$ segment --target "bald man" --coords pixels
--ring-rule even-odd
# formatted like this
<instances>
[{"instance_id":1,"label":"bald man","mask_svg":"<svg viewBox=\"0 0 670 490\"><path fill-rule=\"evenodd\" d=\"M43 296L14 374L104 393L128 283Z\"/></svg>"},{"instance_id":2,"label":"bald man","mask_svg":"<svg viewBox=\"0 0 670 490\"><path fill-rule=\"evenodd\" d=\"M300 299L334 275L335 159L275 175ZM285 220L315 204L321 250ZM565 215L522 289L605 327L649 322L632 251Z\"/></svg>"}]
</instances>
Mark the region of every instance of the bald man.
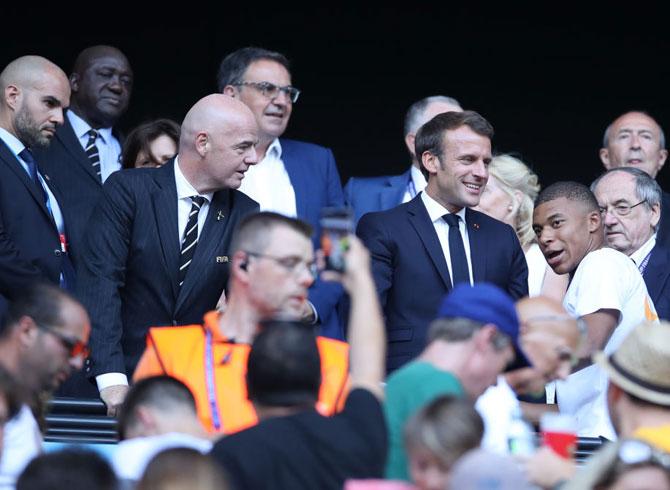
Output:
<instances>
[{"instance_id":1,"label":"bald man","mask_svg":"<svg viewBox=\"0 0 670 490\"><path fill-rule=\"evenodd\" d=\"M48 148L36 152L35 156L39 166L57 186L66 190L62 203L71 218L68 222L68 237L72 261L77 266L82 241L87 231L86 225L97 202L102 194L102 185L110 174L121 168L122 138L114 127L128 108L133 82L133 72L125 55L115 47L102 45L87 47L77 56L69 81L71 89L71 104L65 115L64 123L56 132L53 143Z\"/></svg>"},{"instance_id":2,"label":"bald man","mask_svg":"<svg viewBox=\"0 0 670 490\"><path fill-rule=\"evenodd\" d=\"M258 204L237 190L247 169L258 162L255 147L258 140L258 130L253 114L242 102L220 93L202 98L188 112L183 122L178 155L159 169L138 169L113 174L104 185L103 195L92 215L84 243L80 272L79 293L92 318L91 355L86 367L88 378L93 378L111 415L123 399L130 378L145 347L145 336L150 326L199 324L205 312L214 309L228 279L229 263L229 246L233 231L242 217L258 210Z\"/></svg>"},{"instance_id":3,"label":"bald man","mask_svg":"<svg viewBox=\"0 0 670 490\"><path fill-rule=\"evenodd\" d=\"M34 149L46 147L50 144L57 127L63 123L63 110L70 104L70 89L66 75L60 68L48 60L38 56L24 56L9 63L0 74L0 87L2 91L0 108L0 295L12 298L31 283L37 281L45 281L73 289L75 280L74 271L66 250L68 218L63 215L62 196L47 174L38 171L33 154Z\"/></svg>"}]
</instances>

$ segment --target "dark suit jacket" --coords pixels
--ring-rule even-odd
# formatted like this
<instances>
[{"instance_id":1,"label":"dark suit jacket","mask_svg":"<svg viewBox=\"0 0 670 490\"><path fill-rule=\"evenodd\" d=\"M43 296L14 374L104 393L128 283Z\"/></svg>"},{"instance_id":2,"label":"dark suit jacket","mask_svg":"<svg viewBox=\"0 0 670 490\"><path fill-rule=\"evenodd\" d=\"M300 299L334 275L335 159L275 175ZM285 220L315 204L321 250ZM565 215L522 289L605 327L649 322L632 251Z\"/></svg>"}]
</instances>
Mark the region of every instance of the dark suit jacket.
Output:
<instances>
[{"instance_id":1,"label":"dark suit jacket","mask_svg":"<svg viewBox=\"0 0 670 490\"><path fill-rule=\"evenodd\" d=\"M657 244L670 249L670 194L666 192L662 192L661 211L661 216L658 227L657 234Z\"/></svg>"},{"instance_id":2,"label":"dark suit jacket","mask_svg":"<svg viewBox=\"0 0 670 490\"><path fill-rule=\"evenodd\" d=\"M354 209L356 223L366 213L386 210L401 204L409 182L411 178L411 172L408 170L402 174L398 175L363 178L350 178L344 189L345 202Z\"/></svg>"},{"instance_id":3,"label":"dark suit jacket","mask_svg":"<svg viewBox=\"0 0 670 490\"><path fill-rule=\"evenodd\" d=\"M670 250L657 243L652 252L643 275L649 294L653 302L659 317L666 320L670 320Z\"/></svg>"},{"instance_id":4,"label":"dark suit jacket","mask_svg":"<svg viewBox=\"0 0 670 490\"><path fill-rule=\"evenodd\" d=\"M381 303L385 316L388 340L387 367L389 371L395 369L410 360L422 351L425 345L428 324L434 319L443 296L452 289L448 269L435 229L419 194L416 198L390 210L364 215L358 224L357 233L371 252L373 273ZM528 273L525 258L515 233L511 227L482 213L468 209L466 213L474 282L491 282L509 293L515 299L528 295L527 277Z\"/></svg>"},{"instance_id":5,"label":"dark suit jacket","mask_svg":"<svg viewBox=\"0 0 670 490\"><path fill-rule=\"evenodd\" d=\"M331 149L308 143L286 139L280 139L282 150L282 159L295 193L297 216L314 227L313 241L315 248L319 248L320 235L321 231L320 220L321 209L325 207L344 207L344 202L340 178ZM317 310L321 324L321 336L343 339L343 327L336 308L344 293L340 284L317 280L309 292L309 299Z\"/></svg>"},{"instance_id":6,"label":"dark suit jacket","mask_svg":"<svg viewBox=\"0 0 670 490\"><path fill-rule=\"evenodd\" d=\"M63 200L59 201L62 207L67 211L69 218L67 223L68 239L71 250L71 257L75 265L79 259L79 253L87 228L88 221L102 193L102 186L71 125L66 115L63 125L58 128L54 137L48 148L35 152L35 157L42 171L47 174L58 188L64 191ZM114 134L119 139L120 135Z\"/></svg>"},{"instance_id":7,"label":"dark suit jacket","mask_svg":"<svg viewBox=\"0 0 670 490\"><path fill-rule=\"evenodd\" d=\"M131 376L145 347L145 334L150 326L200 324L204 313L214 308L227 282L229 247L233 231L242 217L258 210L258 204L239 191L223 190L215 193L190 266L183 285L179 289L177 276L180 251L177 216L177 199L173 159L159 169L135 169L116 172L105 182L103 195L91 218L83 248L78 292L91 317L92 329L90 339L91 361L87 367L87 375L94 376L109 372L121 372ZM219 212L226 218L217 220Z\"/></svg>"},{"instance_id":8,"label":"dark suit jacket","mask_svg":"<svg viewBox=\"0 0 670 490\"><path fill-rule=\"evenodd\" d=\"M57 228L44 202L42 192L30 178L20 163L5 143L0 140L0 293L10 298L24 287L35 281L46 280L58 285L65 257L62 252ZM60 205L66 224L68 217L62 205L62 196L45 174L45 179Z\"/></svg>"}]
</instances>

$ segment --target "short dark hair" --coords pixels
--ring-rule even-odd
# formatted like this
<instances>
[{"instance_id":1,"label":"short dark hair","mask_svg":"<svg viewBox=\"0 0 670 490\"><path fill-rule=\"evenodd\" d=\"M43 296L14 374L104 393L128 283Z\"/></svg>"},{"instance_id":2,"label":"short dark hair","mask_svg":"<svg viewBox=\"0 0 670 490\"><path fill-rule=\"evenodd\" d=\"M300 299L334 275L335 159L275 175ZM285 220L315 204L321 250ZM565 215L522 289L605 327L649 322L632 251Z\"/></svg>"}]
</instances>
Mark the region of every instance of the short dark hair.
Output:
<instances>
[{"instance_id":1,"label":"short dark hair","mask_svg":"<svg viewBox=\"0 0 670 490\"><path fill-rule=\"evenodd\" d=\"M161 451L152 458L147 465L143 474L135 489L140 490L152 490L166 488L175 489L222 490L230 488L223 468L209 455L203 454L194 449L185 447L176 447Z\"/></svg>"},{"instance_id":2,"label":"short dark hair","mask_svg":"<svg viewBox=\"0 0 670 490\"><path fill-rule=\"evenodd\" d=\"M321 382L320 357L316 341L316 333L312 326L296 322L272 320L262 322L260 332L253 341L247 364L247 388L249 401L266 406L307 406L316 402Z\"/></svg>"},{"instance_id":3,"label":"short dark hair","mask_svg":"<svg viewBox=\"0 0 670 490\"><path fill-rule=\"evenodd\" d=\"M138 155L142 152L150 157L154 163L159 164L155 155L151 154L150 147L151 143L158 138L163 135L167 136L173 140L178 150L180 135L180 125L171 119L161 118L141 124L132 130L128 135L124 143L122 155L122 164L123 168L134 168Z\"/></svg>"},{"instance_id":4,"label":"short dark hair","mask_svg":"<svg viewBox=\"0 0 670 490\"><path fill-rule=\"evenodd\" d=\"M192 410L196 415L196 404L193 394L184 383L173 377L165 375L159 375L143 379L132 385L121 407L118 419L118 429L121 439L125 439L130 429L137 424L137 409L141 406L148 406L167 411L175 406Z\"/></svg>"},{"instance_id":5,"label":"short dark hair","mask_svg":"<svg viewBox=\"0 0 670 490\"><path fill-rule=\"evenodd\" d=\"M244 47L227 55L222 61L219 67L217 75L217 85L218 91L222 93L226 86L242 82L244 74L249 66L254 62L260 60L270 60L279 63L290 72L290 64L288 59L281 53L258 47Z\"/></svg>"},{"instance_id":6,"label":"short dark hair","mask_svg":"<svg viewBox=\"0 0 670 490\"><path fill-rule=\"evenodd\" d=\"M32 460L23 471L19 477L16 486L16 490L59 490L63 489L74 490L88 490L92 489L105 490L116 490L118 482L114 472L107 461L95 451L78 449L66 449L43 454Z\"/></svg>"},{"instance_id":7,"label":"short dark hair","mask_svg":"<svg viewBox=\"0 0 670 490\"><path fill-rule=\"evenodd\" d=\"M63 324L62 313L62 306L63 302L68 300L75 301L68 293L54 285L42 282L36 282L23 289L13 299L8 305L5 320L0 326L0 338L5 337L8 333L13 325L16 325L22 317L27 316L33 319L35 323L48 326L57 326Z\"/></svg>"},{"instance_id":8,"label":"short dark hair","mask_svg":"<svg viewBox=\"0 0 670 490\"><path fill-rule=\"evenodd\" d=\"M278 213L265 211L248 215L240 221L235 232L230 249L232 254L241 250L250 250L257 253L261 253L267 247L270 242L270 233L276 226L285 226L311 240L313 229L309 223L298 219L285 216Z\"/></svg>"},{"instance_id":9,"label":"short dark hair","mask_svg":"<svg viewBox=\"0 0 670 490\"><path fill-rule=\"evenodd\" d=\"M561 198L565 198L571 201L576 201L584 203L587 207L589 211L599 211L598 203L595 197L588 187L580 183L572 181L561 181L550 185L541 191L535 201L536 208L541 204Z\"/></svg>"},{"instance_id":10,"label":"short dark hair","mask_svg":"<svg viewBox=\"0 0 670 490\"><path fill-rule=\"evenodd\" d=\"M482 116L476 112L472 111L464 111L462 112L449 112L438 114L434 118L427 122L418 130L415 140L415 152L417 160L421 163L421 157L423 153L427 151L436 156L441 157L444 152L443 144L445 131L455 130L463 126L467 126L476 133L489 139L493 139L494 130L491 124ZM428 173L422 164L421 170L425 177L428 178Z\"/></svg>"}]
</instances>

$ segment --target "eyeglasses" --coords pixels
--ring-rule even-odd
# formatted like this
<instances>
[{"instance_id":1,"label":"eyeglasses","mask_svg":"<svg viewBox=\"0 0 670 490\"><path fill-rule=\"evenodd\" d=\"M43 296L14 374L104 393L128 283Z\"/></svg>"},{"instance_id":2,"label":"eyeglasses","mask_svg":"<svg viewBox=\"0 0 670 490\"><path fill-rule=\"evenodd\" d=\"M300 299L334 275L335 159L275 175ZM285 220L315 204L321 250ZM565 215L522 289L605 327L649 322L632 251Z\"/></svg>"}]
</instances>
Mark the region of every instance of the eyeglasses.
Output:
<instances>
[{"instance_id":1,"label":"eyeglasses","mask_svg":"<svg viewBox=\"0 0 670 490\"><path fill-rule=\"evenodd\" d=\"M291 101L293 103L297 102L301 91L294 87L289 85L285 86L278 86L269 82L264 81L262 82L238 82L231 84L234 86L250 86L261 92L263 96L272 99L276 98L281 90Z\"/></svg>"},{"instance_id":2,"label":"eyeglasses","mask_svg":"<svg viewBox=\"0 0 670 490\"><path fill-rule=\"evenodd\" d=\"M296 275L301 272L300 265L303 265L308 271L314 279L318 274L318 269L315 261L307 262L301 258L296 256L278 257L270 255L247 251L244 252L251 257L265 258L273 261L288 271Z\"/></svg>"},{"instance_id":3,"label":"eyeglasses","mask_svg":"<svg viewBox=\"0 0 670 490\"><path fill-rule=\"evenodd\" d=\"M632 209L646 202L646 199L641 201L636 204L632 205L623 204L623 203L615 205L610 208L609 206L605 207L599 206L599 210L602 216L606 215L611 208L612 213L617 216L622 217L628 215Z\"/></svg>"},{"instance_id":4,"label":"eyeglasses","mask_svg":"<svg viewBox=\"0 0 670 490\"><path fill-rule=\"evenodd\" d=\"M75 358L79 357L84 358L88 357L89 351L87 344L80 340L66 335L52 327L36 323L37 327L51 334L58 339L67 351L70 358Z\"/></svg>"}]
</instances>

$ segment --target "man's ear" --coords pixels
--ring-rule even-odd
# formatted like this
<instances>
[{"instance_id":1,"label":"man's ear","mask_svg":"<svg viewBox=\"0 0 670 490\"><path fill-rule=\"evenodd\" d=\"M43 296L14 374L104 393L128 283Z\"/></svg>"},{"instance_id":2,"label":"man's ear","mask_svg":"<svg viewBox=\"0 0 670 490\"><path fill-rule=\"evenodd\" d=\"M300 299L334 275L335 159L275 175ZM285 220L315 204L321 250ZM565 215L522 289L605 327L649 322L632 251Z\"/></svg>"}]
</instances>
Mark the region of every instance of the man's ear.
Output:
<instances>
[{"instance_id":1,"label":"man's ear","mask_svg":"<svg viewBox=\"0 0 670 490\"><path fill-rule=\"evenodd\" d=\"M604 167L608 170L612 168L609 156L609 153L607 148L600 148L599 153L600 159L603 164Z\"/></svg>"},{"instance_id":2,"label":"man's ear","mask_svg":"<svg viewBox=\"0 0 670 490\"><path fill-rule=\"evenodd\" d=\"M69 78L70 87L72 93L76 93L78 91L79 87L79 82L80 78L78 73L72 73Z\"/></svg>"},{"instance_id":3,"label":"man's ear","mask_svg":"<svg viewBox=\"0 0 670 490\"><path fill-rule=\"evenodd\" d=\"M8 85L5 89L4 93L5 101L6 105L13 110L16 111L20 104L21 100L22 93L20 89L15 85Z\"/></svg>"},{"instance_id":4,"label":"man's ear","mask_svg":"<svg viewBox=\"0 0 670 490\"><path fill-rule=\"evenodd\" d=\"M23 347L30 347L33 343L38 333L38 328L35 322L31 317L24 315L19 319L17 327L15 327L14 332L19 338L20 345Z\"/></svg>"},{"instance_id":5,"label":"man's ear","mask_svg":"<svg viewBox=\"0 0 670 490\"><path fill-rule=\"evenodd\" d=\"M436 174L440 166L439 157L433 154L429 151L425 151L421 156L421 163L426 170L427 170L429 174Z\"/></svg>"},{"instance_id":6,"label":"man's ear","mask_svg":"<svg viewBox=\"0 0 670 490\"><path fill-rule=\"evenodd\" d=\"M660 172L664 165L667 159L668 154L668 150L666 149L661 149L660 152L659 160L657 164L657 168L656 173Z\"/></svg>"},{"instance_id":7,"label":"man's ear","mask_svg":"<svg viewBox=\"0 0 670 490\"><path fill-rule=\"evenodd\" d=\"M410 154L414 157L415 157L415 141L416 135L413 133L407 133L405 136L404 140L407 148Z\"/></svg>"},{"instance_id":8,"label":"man's ear","mask_svg":"<svg viewBox=\"0 0 670 490\"><path fill-rule=\"evenodd\" d=\"M208 133L204 131L199 131L195 136L195 148L199 155L204 158L209 151L209 137Z\"/></svg>"},{"instance_id":9,"label":"man's ear","mask_svg":"<svg viewBox=\"0 0 670 490\"><path fill-rule=\"evenodd\" d=\"M224 88L222 93L231 97L236 98L237 98L237 91L235 87L231 85L226 85Z\"/></svg>"},{"instance_id":10,"label":"man's ear","mask_svg":"<svg viewBox=\"0 0 670 490\"><path fill-rule=\"evenodd\" d=\"M588 222L588 229L589 233L593 233L597 231L600 227L601 223L601 216L599 211L590 211L587 218Z\"/></svg>"}]
</instances>

